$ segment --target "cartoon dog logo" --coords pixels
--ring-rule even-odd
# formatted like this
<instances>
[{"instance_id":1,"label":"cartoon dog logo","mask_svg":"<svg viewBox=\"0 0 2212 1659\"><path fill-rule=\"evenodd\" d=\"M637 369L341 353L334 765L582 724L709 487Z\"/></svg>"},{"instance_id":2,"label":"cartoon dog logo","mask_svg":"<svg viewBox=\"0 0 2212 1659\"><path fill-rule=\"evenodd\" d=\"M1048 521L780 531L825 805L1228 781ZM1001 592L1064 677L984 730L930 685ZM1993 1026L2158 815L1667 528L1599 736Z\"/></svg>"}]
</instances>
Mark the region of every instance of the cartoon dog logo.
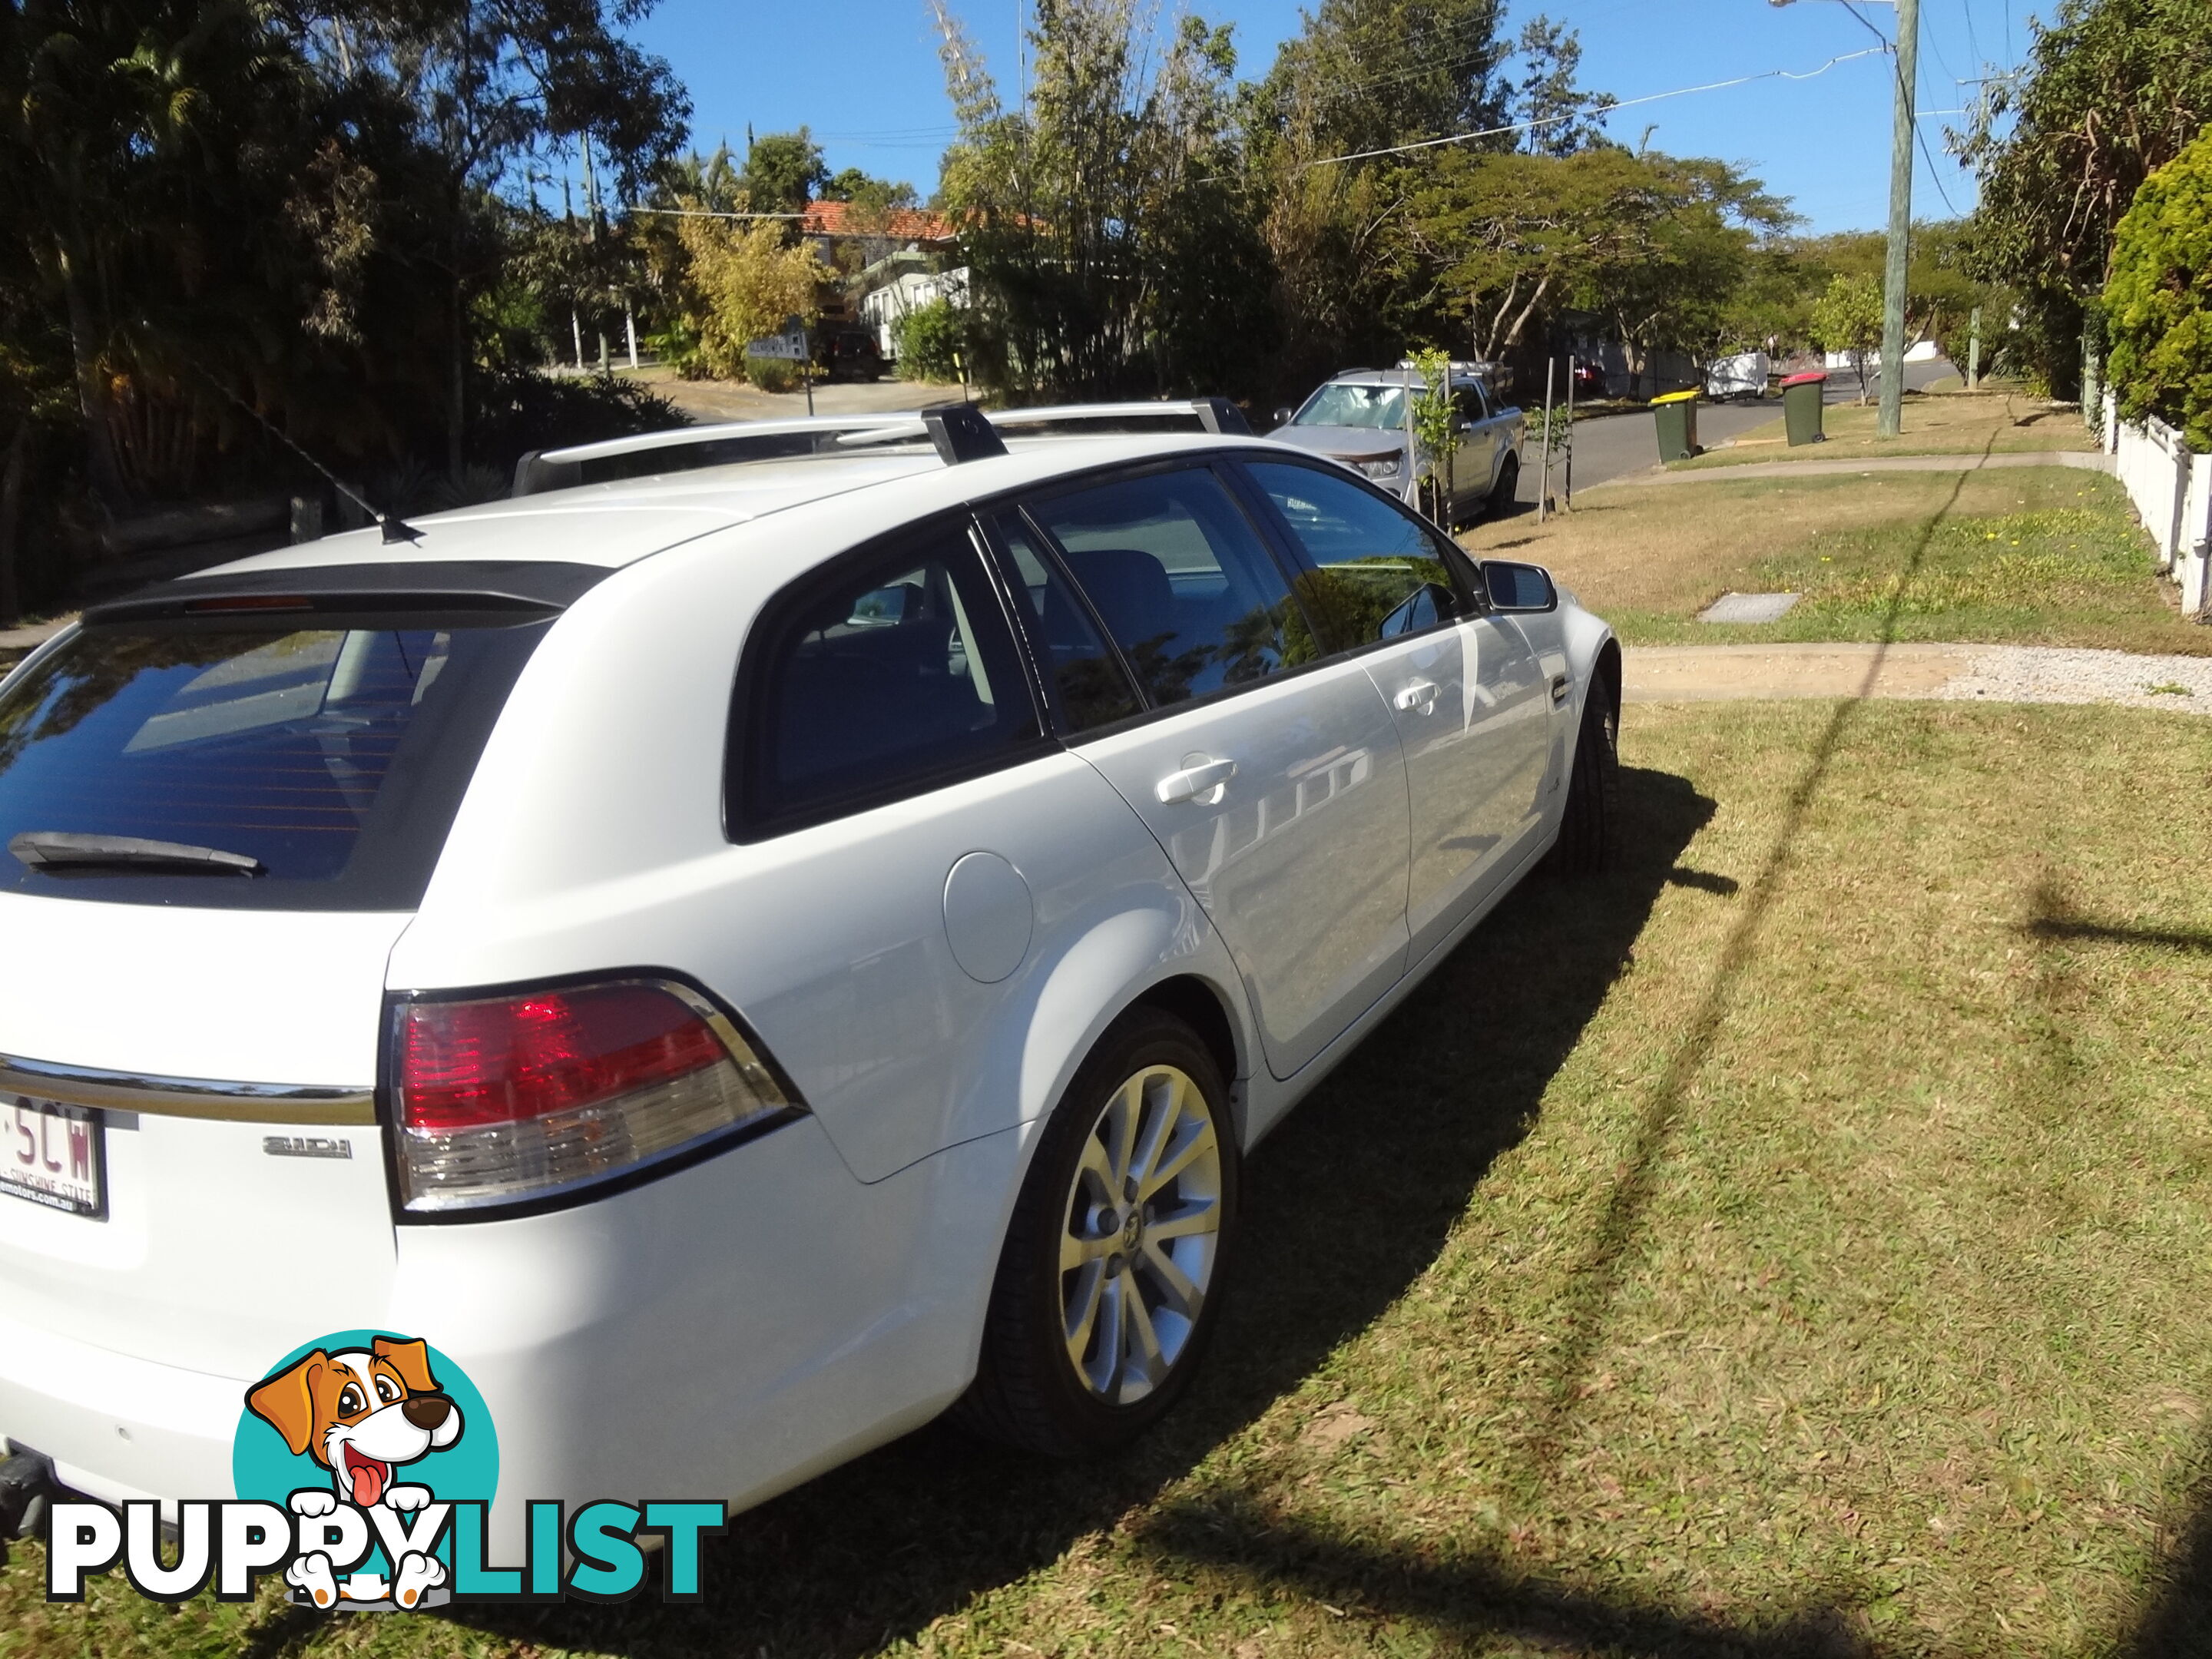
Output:
<instances>
[{"instance_id":1,"label":"cartoon dog logo","mask_svg":"<svg viewBox=\"0 0 2212 1659\"><path fill-rule=\"evenodd\" d=\"M249 1390L247 1407L278 1431L295 1456L306 1452L331 1474L334 1491L306 1488L291 1493L290 1508L305 1517L330 1515L342 1500L366 1512L380 1504L404 1516L434 1500L427 1486L396 1481L396 1470L458 1442L464 1428L461 1411L432 1376L425 1343L379 1335L365 1348L329 1352L318 1348ZM422 1550L401 1553L390 1587L374 1573L355 1573L343 1586L343 1599L356 1602L390 1601L411 1609L447 1577L445 1564ZM331 1556L310 1552L299 1556L286 1571L286 1579L321 1607L334 1606L341 1594Z\"/></svg>"}]
</instances>

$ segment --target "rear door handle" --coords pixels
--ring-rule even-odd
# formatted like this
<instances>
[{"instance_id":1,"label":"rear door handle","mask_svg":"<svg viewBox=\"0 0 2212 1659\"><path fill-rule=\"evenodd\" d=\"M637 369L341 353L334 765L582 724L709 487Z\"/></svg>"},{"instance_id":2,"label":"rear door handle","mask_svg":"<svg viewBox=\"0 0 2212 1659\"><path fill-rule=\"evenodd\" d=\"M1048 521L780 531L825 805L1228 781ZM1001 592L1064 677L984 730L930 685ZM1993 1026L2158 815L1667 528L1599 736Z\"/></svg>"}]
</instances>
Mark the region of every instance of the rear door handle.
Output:
<instances>
[{"instance_id":1,"label":"rear door handle","mask_svg":"<svg viewBox=\"0 0 2212 1659\"><path fill-rule=\"evenodd\" d=\"M1159 780L1156 787L1156 797L1162 805L1181 804L1212 796L1236 775L1237 763L1229 759L1214 759L1188 766Z\"/></svg>"},{"instance_id":2,"label":"rear door handle","mask_svg":"<svg viewBox=\"0 0 2212 1659\"><path fill-rule=\"evenodd\" d=\"M1551 695L1553 702L1556 704L1565 701L1570 691L1570 680L1566 675L1562 674L1554 677L1551 683Z\"/></svg>"},{"instance_id":3,"label":"rear door handle","mask_svg":"<svg viewBox=\"0 0 2212 1659\"><path fill-rule=\"evenodd\" d=\"M1395 700L1395 706L1401 712L1417 712L1425 714L1434 708L1439 694L1439 688L1433 683L1418 680L1409 684L1399 691Z\"/></svg>"}]
</instances>

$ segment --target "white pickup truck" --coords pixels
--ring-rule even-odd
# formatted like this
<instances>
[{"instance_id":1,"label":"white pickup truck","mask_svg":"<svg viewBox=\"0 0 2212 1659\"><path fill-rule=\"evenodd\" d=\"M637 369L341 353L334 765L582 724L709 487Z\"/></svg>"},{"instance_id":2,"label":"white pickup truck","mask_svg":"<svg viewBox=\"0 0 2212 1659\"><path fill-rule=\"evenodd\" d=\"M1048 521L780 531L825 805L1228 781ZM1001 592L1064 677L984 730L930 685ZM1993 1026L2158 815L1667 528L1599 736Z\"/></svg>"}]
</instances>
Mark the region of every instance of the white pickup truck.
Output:
<instances>
[{"instance_id":1,"label":"white pickup truck","mask_svg":"<svg viewBox=\"0 0 2212 1659\"><path fill-rule=\"evenodd\" d=\"M1316 389L1295 412L1285 410L1272 438L1329 457L1356 470L1411 504L1417 499L1418 469L1411 464L1408 399L1419 396L1425 384L1418 371L1407 364L1389 369L1352 369L1339 374ZM1499 398L1477 365L1455 362L1449 379L1455 410L1455 447L1451 466L1455 524L1508 507L1514 498L1527 427L1522 411Z\"/></svg>"}]
</instances>

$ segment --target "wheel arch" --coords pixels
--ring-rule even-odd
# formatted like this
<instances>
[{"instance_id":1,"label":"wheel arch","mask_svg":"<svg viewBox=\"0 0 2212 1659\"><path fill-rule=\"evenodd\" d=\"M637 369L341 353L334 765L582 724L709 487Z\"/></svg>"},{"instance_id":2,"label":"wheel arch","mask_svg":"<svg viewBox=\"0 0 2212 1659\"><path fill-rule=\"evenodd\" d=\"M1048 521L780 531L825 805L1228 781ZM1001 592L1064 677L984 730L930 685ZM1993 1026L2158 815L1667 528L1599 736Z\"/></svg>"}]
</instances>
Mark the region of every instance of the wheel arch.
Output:
<instances>
[{"instance_id":1,"label":"wheel arch","mask_svg":"<svg viewBox=\"0 0 2212 1659\"><path fill-rule=\"evenodd\" d=\"M1128 1007L1152 1006L1178 1018L1193 1028L1212 1056L1229 1085L1241 1141L1249 1132L1239 1081L1247 1072L1242 1030L1221 989L1202 976L1187 973L1170 977L1147 988L1131 1001Z\"/></svg>"},{"instance_id":2,"label":"wheel arch","mask_svg":"<svg viewBox=\"0 0 2212 1659\"><path fill-rule=\"evenodd\" d=\"M1623 663L1621 649L1616 638L1608 634L1599 647L1592 669L1592 694L1605 700L1604 706L1609 708L1617 724L1621 707L1623 678Z\"/></svg>"}]
</instances>

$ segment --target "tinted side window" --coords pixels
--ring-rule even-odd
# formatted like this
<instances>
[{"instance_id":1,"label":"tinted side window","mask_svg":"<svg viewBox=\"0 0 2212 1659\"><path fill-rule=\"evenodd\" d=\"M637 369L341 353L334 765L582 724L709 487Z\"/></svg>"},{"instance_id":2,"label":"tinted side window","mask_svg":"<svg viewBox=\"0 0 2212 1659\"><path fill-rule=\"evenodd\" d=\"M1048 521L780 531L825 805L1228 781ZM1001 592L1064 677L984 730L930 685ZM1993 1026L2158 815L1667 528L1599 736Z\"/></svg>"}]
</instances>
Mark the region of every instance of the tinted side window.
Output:
<instances>
[{"instance_id":1,"label":"tinted side window","mask_svg":"<svg viewBox=\"0 0 2212 1659\"><path fill-rule=\"evenodd\" d=\"M748 818L774 822L869 805L926 787L933 780L981 769L1041 735L1030 697L1001 611L966 533L954 530L919 545L837 567L828 582L811 581L796 601L770 611L750 683L756 696L744 805Z\"/></svg>"},{"instance_id":2,"label":"tinted side window","mask_svg":"<svg viewBox=\"0 0 2212 1659\"><path fill-rule=\"evenodd\" d=\"M1279 511L1313 568L1300 579L1300 595L1334 650L1345 650L1449 621L1457 607L1452 579L1426 526L1398 507L1349 481L1315 469L1289 464L1252 462L1247 469Z\"/></svg>"},{"instance_id":3,"label":"tinted side window","mask_svg":"<svg viewBox=\"0 0 2212 1659\"><path fill-rule=\"evenodd\" d=\"M1079 732L1128 717L1142 709L1138 696L1066 581L1036 544L1030 529L1017 519L1001 518L997 527L1012 556L1053 690L1069 730Z\"/></svg>"},{"instance_id":4,"label":"tinted side window","mask_svg":"<svg viewBox=\"0 0 2212 1659\"><path fill-rule=\"evenodd\" d=\"M1469 425L1476 424L1488 418L1490 411L1486 406L1483 395L1478 387L1469 383L1462 383L1452 389L1451 396L1455 411L1463 422Z\"/></svg>"},{"instance_id":5,"label":"tinted side window","mask_svg":"<svg viewBox=\"0 0 2212 1659\"><path fill-rule=\"evenodd\" d=\"M1060 543L1070 568L1156 706L1171 704L1258 679L1317 654L1280 572L1222 483L1209 470L1190 469L1123 480L1039 502L1030 511Z\"/></svg>"}]
</instances>

